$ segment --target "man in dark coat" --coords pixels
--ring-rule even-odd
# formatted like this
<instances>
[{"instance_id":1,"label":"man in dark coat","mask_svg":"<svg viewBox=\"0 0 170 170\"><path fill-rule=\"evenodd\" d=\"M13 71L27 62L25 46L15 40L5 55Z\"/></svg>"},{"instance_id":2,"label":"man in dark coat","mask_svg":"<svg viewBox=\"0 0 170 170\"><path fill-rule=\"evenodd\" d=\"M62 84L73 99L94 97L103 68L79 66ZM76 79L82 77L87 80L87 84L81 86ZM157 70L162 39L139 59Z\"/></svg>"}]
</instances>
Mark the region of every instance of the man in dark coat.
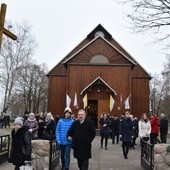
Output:
<instances>
[{"instance_id":1,"label":"man in dark coat","mask_svg":"<svg viewBox=\"0 0 170 170\"><path fill-rule=\"evenodd\" d=\"M93 121L90 121L92 120L86 118L86 114L85 110L81 109L78 112L78 120L75 121L68 132L68 139L72 141L73 142L74 156L76 159L77 157L78 166L80 170L88 170L89 160L90 157L91 159L91 144L95 136L95 127Z\"/></svg>"},{"instance_id":2,"label":"man in dark coat","mask_svg":"<svg viewBox=\"0 0 170 170\"><path fill-rule=\"evenodd\" d=\"M120 121L117 116L118 115L115 115L111 122L110 129L111 127L112 135L112 144L116 143L115 142L115 138L116 140L117 145L119 142L119 129Z\"/></svg>"},{"instance_id":3,"label":"man in dark coat","mask_svg":"<svg viewBox=\"0 0 170 170\"><path fill-rule=\"evenodd\" d=\"M122 120L120 124L119 134L121 141L122 139L122 144L123 154L125 158L126 160L127 158L127 157L129 150L131 142L131 140L133 136L133 128L132 121L129 116L130 116L130 114L127 110L127 112L125 112L125 116Z\"/></svg>"},{"instance_id":4,"label":"man in dark coat","mask_svg":"<svg viewBox=\"0 0 170 170\"><path fill-rule=\"evenodd\" d=\"M165 115L164 113L161 114L160 127L160 134L161 142L163 143L167 143L167 139L168 129L168 120Z\"/></svg>"},{"instance_id":5,"label":"man in dark coat","mask_svg":"<svg viewBox=\"0 0 170 170\"><path fill-rule=\"evenodd\" d=\"M103 140L105 140L105 150L107 150L108 141L110 130L109 126L110 124L109 118L108 117L106 113L104 113L101 118L100 120L101 130L100 128L101 143L101 148L103 148Z\"/></svg>"}]
</instances>

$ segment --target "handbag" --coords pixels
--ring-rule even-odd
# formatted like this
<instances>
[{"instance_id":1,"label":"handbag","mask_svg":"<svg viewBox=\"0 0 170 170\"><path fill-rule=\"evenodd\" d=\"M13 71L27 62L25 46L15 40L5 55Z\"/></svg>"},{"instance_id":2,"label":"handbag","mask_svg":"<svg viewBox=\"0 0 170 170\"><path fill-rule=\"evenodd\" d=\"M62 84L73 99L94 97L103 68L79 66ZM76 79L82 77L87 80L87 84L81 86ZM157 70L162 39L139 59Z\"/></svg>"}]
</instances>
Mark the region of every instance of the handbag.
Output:
<instances>
[{"instance_id":1,"label":"handbag","mask_svg":"<svg viewBox=\"0 0 170 170\"><path fill-rule=\"evenodd\" d=\"M42 137L44 139L45 139L49 140L51 136L46 130L43 130Z\"/></svg>"},{"instance_id":2,"label":"handbag","mask_svg":"<svg viewBox=\"0 0 170 170\"><path fill-rule=\"evenodd\" d=\"M37 131L33 133L32 136L33 139L38 139L38 135Z\"/></svg>"}]
</instances>

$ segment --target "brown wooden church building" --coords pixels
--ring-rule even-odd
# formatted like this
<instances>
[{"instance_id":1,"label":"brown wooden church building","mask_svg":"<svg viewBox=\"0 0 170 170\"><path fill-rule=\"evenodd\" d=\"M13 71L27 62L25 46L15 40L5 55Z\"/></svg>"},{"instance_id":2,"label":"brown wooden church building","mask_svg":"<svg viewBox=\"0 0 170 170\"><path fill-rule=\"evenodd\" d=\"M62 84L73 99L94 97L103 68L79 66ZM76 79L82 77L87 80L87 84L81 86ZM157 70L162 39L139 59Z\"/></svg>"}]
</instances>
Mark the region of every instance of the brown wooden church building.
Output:
<instances>
[{"instance_id":1,"label":"brown wooden church building","mask_svg":"<svg viewBox=\"0 0 170 170\"><path fill-rule=\"evenodd\" d=\"M126 111L124 102L130 94L130 109L127 109L135 116L140 117L142 113L149 113L149 84L150 76L135 59L131 56L113 39L111 34L101 25L99 24L93 31L89 33L85 39L79 44L48 73L49 82L48 101L48 110L54 114L59 114L61 117L66 106L66 92L71 99L71 108L76 117L77 115L77 109L83 108L83 99L86 93L88 100L88 105L86 108L89 117L94 118L99 120L101 114L105 112L111 115L117 115L119 116ZM114 98L115 104L111 112L109 108L110 98L110 94ZM74 108L73 104L74 102L75 93L77 92L78 108ZM99 127L98 120L95 126Z\"/></svg>"}]
</instances>

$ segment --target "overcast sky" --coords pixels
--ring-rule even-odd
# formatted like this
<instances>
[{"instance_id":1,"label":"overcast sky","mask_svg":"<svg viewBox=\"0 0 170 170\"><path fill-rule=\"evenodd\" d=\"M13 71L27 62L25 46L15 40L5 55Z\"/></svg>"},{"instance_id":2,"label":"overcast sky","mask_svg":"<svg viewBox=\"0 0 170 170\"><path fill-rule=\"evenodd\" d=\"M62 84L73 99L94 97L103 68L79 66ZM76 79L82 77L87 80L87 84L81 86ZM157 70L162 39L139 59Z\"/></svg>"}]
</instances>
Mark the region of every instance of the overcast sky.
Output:
<instances>
[{"instance_id":1,"label":"overcast sky","mask_svg":"<svg viewBox=\"0 0 170 170\"><path fill-rule=\"evenodd\" d=\"M46 63L49 69L50 70L76 46L100 23L112 36L131 56L137 60L147 72L152 74L156 73L160 73L163 68L163 62L165 62L165 55L161 53L161 48L157 45L150 44L150 39L151 41L154 35L143 35L131 34L131 30L126 27L125 16L124 14L125 8L115 3L114 0L45 0L0 0L1 3L6 3L7 5L6 20L10 20L13 22L21 22L24 20L33 26L32 31L35 38L39 45L34 58L39 63Z\"/></svg>"}]
</instances>

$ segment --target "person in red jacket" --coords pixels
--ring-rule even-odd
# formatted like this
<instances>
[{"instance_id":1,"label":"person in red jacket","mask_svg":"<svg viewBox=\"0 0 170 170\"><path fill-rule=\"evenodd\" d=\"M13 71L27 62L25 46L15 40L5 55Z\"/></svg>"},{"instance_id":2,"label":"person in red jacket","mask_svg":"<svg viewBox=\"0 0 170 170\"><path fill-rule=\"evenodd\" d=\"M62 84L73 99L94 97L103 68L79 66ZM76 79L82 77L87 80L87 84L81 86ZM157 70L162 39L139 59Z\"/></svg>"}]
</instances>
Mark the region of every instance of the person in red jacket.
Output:
<instances>
[{"instance_id":1,"label":"person in red jacket","mask_svg":"<svg viewBox=\"0 0 170 170\"><path fill-rule=\"evenodd\" d=\"M150 142L151 144L155 144L158 143L158 135L159 129L158 122L158 118L154 113L151 118L150 124L151 122L151 127Z\"/></svg>"}]
</instances>

